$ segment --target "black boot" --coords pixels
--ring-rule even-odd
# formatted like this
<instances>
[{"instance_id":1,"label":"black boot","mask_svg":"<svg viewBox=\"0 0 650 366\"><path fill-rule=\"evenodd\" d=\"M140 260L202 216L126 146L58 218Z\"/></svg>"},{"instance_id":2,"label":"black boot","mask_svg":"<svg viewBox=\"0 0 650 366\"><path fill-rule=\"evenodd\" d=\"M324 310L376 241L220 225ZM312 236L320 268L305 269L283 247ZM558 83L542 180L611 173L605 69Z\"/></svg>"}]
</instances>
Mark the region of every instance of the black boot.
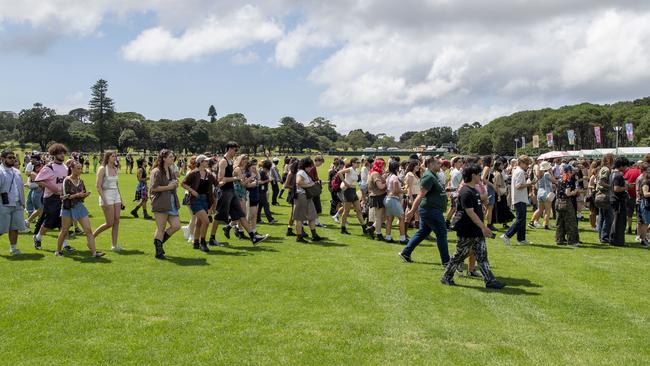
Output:
<instances>
[{"instance_id":1,"label":"black boot","mask_svg":"<svg viewBox=\"0 0 650 366\"><path fill-rule=\"evenodd\" d=\"M148 214L148 213L146 209L143 209L143 217L144 219L148 219L149 220L153 218Z\"/></svg>"},{"instance_id":2,"label":"black boot","mask_svg":"<svg viewBox=\"0 0 650 366\"><path fill-rule=\"evenodd\" d=\"M345 226L341 226L341 232L340 230L341 234L351 235L350 234L350 232L348 232Z\"/></svg>"},{"instance_id":3,"label":"black boot","mask_svg":"<svg viewBox=\"0 0 650 366\"><path fill-rule=\"evenodd\" d=\"M208 247L205 239L201 239L200 244L200 250L206 253L210 251Z\"/></svg>"},{"instance_id":4,"label":"black boot","mask_svg":"<svg viewBox=\"0 0 650 366\"><path fill-rule=\"evenodd\" d=\"M193 249L199 249L200 246L199 239L195 239L193 243Z\"/></svg>"},{"instance_id":5,"label":"black boot","mask_svg":"<svg viewBox=\"0 0 650 366\"><path fill-rule=\"evenodd\" d=\"M139 218L138 214L138 210L140 206L138 206L135 208L131 211L130 210L131 215L135 218Z\"/></svg>"},{"instance_id":6,"label":"black boot","mask_svg":"<svg viewBox=\"0 0 650 366\"><path fill-rule=\"evenodd\" d=\"M155 252L156 250L155 258L163 260L166 259L163 249L163 244L160 240L156 239L154 240Z\"/></svg>"},{"instance_id":7,"label":"black boot","mask_svg":"<svg viewBox=\"0 0 650 366\"><path fill-rule=\"evenodd\" d=\"M312 238L311 240L314 242L322 241L325 238L320 237L317 233L315 229L313 230L311 230Z\"/></svg>"},{"instance_id":8,"label":"black boot","mask_svg":"<svg viewBox=\"0 0 650 366\"><path fill-rule=\"evenodd\" d=\"M164 244L171 236L165 231L164 234L163 238L161 242Z\"/></svg>"},{"instance_id":9,"label":"black boot","mask_svg":"<svg viewBox=\"0 0 650 366\"><path fill-rule=\"evenodd\" d=\"M293 231L293 229L289 227L290 228L287 228L286 236L296 236L296 235Z\"/></svg>"}]
</instances>

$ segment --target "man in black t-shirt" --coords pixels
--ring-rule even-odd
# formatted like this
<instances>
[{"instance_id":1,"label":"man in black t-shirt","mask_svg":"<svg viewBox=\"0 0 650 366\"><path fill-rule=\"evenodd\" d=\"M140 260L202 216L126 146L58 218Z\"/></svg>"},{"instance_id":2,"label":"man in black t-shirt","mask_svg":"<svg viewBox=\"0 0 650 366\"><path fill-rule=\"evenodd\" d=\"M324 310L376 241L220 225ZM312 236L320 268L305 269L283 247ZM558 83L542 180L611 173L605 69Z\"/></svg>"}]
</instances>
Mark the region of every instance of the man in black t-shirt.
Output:
<instances>
[{"instance_id":1,"label":"man in black t-shirt","mask_svg":"<svg viewBox=\"0 0 650 366\"><path fill-rule=\"evenodd\" d=\"M456 225L458 237L456 251L449 262L441 279L441 283L448 285L454 285L453 276L457 269L472 252L476 255L476 259L486 284L486 288L499 289L503 288L505 285L496 280L492 272L488 261L485 237L494 237L493 232L483 223L483 212L481 198L479 193L474 187L481 182L481 170L479 166L475 164L468 164L463 170L462 174L465 185L461 189L459 193L459 202L458 211L462 212L462 216Z\"/></svg>"},{"instance_id":2,"label":"man in black t-shirt","mask_svg":"<svg viewBox=\"0 0 650 366\"><path fill-rule=\"evenodd\" d=\"M628 165L629 167L629 160L624 157L618 157L614 163L614 169L611 176L611 181L612 193L611 200L614 217L609 237L609 244L615 246L625 246L625 233L627 225L626 220L627 216L628 188L627 182L624 178L623 172Z\"/></svg>"}]
</instances>

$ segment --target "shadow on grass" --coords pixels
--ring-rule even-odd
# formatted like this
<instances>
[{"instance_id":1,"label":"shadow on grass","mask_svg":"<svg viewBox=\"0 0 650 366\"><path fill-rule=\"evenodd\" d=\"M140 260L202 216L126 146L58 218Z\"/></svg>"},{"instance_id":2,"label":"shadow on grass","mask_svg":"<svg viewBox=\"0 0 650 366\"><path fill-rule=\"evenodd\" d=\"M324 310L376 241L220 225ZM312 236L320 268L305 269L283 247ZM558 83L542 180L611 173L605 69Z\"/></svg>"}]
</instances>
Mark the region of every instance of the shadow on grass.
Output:
<instances>
[{"instance_id":1,"label":"shadow on grass","mask_svg":"<svg viewBox=\"0 0 650 366\"><path fill-rule=\"evenodd\" d=\"M16 255L0 255L0 257L2 257L10 261L29 261L40 260L44 258L45 257L43 254L39 253L22 253L24 254Z\"/></svg>"},{"instance_id":2,"label":"shadow on grass","mask_svg":"<svg viewBox=\"0 0 650 366\"><path fill-rule=\"evenodd\" d=\"M68 254L63 257L70 258L76 262L83 263L92 263L105 264L113 262L105 256L103 257L93 257L89 252L85 252L82 254L77 252L73 255Z\"/></svg>"},{"instance_id":3,"label":"shadow on grass","mask_svg":"<svg viewBox=\"0 0 650 366\"><path fill-rule=\"evenodd\" d=\"M570 246L565 245L547 244L538 244L532 243L534 244L526 245L527 246L540 248L547 249L563 249L568 250L575 249Z\"/></svg>"},{"instance_id":4,"label":"shadow on grass","mask_svg":"<svg viewBox=\"0 0 650 366\"><path fill-rule=\"evenodd\" d=\"M456 284L455 287L458 287L478 290L478 291L490 293L496 293L508 295L517 295L534 296L538 296L541 294L534 292L530 292L524 289L517 288L512 286L509 282L504 282L506 286L505 288L498 290L485 288L484 286L472 286Z\"/></svg>"},{"instance_id":5,"label":"shadow on grass","mask_svg":"<svg viewBox=\"0 0 650 366\"><path fill-rule=\"evenodd\" d=\"M114 254L119 255L123 255L127 256L132 255L143 255L146 253L140 250L130 250L124 249L118 252L113 252Z\"/></svg>"},{"instance_id":6,"label":"shadow on grass","mask_svg":"<svg viewBox=\"0 0 650 366\"><path fill-rule=\"evenodd\" d=\"M504 283L508 286L519 287L524 287L541 288L544 287L538 284L534 283L527 279L523 279L507 277L503 277L497 276L497 280Z\"/></svg>"},{"instance_id":7,"label":"shadow on grass","mask_svg":"<svg viewBox=\"0 0 650 366\"><path fill-rule=\"evenodd\" d=\"M255 252L277 252L279 251L271 247L261 246L263 245L256 246L252 246L248 245L250 246L228 246L229 249L246 251ZM268 240L264 242L268 242Z\"/></svg>"},{"instance_id":8,"label":"shadow on grass","mask_svg":"<svg viewBox=\"0 0 650 366\"><path fill-rule=\"evenodd\" d=\"M315 242L311 241L308 241L308 243L302 243L304 244L315 245L325 247L348 247L348 244L338 243L330 240L326 238L323 238L323 240Z\"/></svg>"},{"instance_id":9,"label":"shadow on grass","mask_svg":"<svg viewBox=\"0 0 650 366\"><path fill-rule=\"evenodd\" d=\"M206 258L193 258L175 257L167 256L167 261L171 263L173 263L180 266L200 266L209 265L207 262Z\"/></svg>"},{"instance_id":10,"label":"shadow on grass","mask_svg":"<svg viewBox=\"0 0 650 366\"><path fill-rule=\"evenodd\" d=\"M218 249L210 249L210 252L206 253L208 255L215 255L234 256L247 256L251 254L249 254L245 252L241 252L225 251Z\"/></svg>"}]
</instances>

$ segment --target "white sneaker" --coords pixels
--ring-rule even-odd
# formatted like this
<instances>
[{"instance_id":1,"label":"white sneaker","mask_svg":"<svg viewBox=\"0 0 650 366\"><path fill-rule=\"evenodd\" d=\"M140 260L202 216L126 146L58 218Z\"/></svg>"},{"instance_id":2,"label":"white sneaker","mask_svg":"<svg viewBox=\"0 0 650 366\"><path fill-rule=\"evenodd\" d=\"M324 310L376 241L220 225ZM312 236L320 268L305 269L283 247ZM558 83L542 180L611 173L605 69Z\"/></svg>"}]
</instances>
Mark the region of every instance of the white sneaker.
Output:
<instances>
[{"instance_id":1,"label":"white sneaker","mask_svg":"<svg viewBox=\"0 0 650 366\"><path fill-rule=\"evenodd\" d=\"M339 218L339 217L335 215L333 217L332 215L332 219L337 223L340 223Z\"/></svg>"},{"instance_id":2,"label":"white sneaker","mask_svg":"<svg viewBox=\"0 0 650 366\"><path fill-rule=\"evenodd\" d=\"M187 240L189 239L190 233L189 226L183 226L182 229L184 238Z\"/></svg>"},{"instance_id":3,"label":"white sneaker","mask_svg":"<svg viewBox=\"0 0 650 366\"><path fill-rule=\"evenodd\" d=\"M504 234L499 237L503 240L503 241L505 245L510 245L510 238L509 238Z\"/></svg>"},{"instance_id":4,"label":"white sneaker","mask_svg":"<svg viewBox=\"0 0 650 366\"><path fill-rule=\"evenodd\" d=\"M10 248L10 253L13 257L13 255L18 255L22 254L21 251L16 248Z\"/></svg>"},{"instance_id":5,"label":"white sneaker","mask_svg":"<svg viewBox=\"0 0 650 366\"><path fill-rule=\"evenodd\" d=\"M518 241L517 243L520 245L531 245L532 243L526 240L522 240L524 241Z\"/></svg>"},{"instance_id":6,"label":"white sneaker","mask_svg":"<svg viewBox=\"0 0 650 366\"><path fill-rule=\"evenodd\" d=\"M124 249L122 248L118 245L114 246L110 249L113 251L116 252L120 252Z\"/></svg>"},{"instance_id":7,"label":"white sneaker","mask_svg":"<svg viewBox=\"0 0 650 366\"><path fill-rule=\"evenodd\" d=\"M542 224L537 221L535 221L534 224L535 228L542 228L543 226Z\"/></svg>"},{"instance_id":8,"label":"white sneaker","mask_svg":"<svg viewBox=\"0 0 650 366\"><path fill-rule=\"evenodd\" d=\"M637 235L635 238L636 243L637 242L641 242L641 237Z\"/></svg>"}]
</instances>

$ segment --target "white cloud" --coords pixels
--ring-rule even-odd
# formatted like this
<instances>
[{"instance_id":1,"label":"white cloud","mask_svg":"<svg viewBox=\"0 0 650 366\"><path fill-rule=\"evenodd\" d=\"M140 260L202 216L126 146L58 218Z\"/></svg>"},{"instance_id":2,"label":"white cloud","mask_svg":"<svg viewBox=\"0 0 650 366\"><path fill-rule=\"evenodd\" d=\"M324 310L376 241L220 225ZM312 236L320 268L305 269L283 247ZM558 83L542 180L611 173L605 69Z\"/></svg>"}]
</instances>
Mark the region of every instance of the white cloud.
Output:
<instances>
[{"instance_id":1,"label":"white cloud","mask_svg":"<svg viewBox=\"0 0 650 366\"><path fill-rule=\"evenodd\" d=\"M274 59L277 64L284 67L292 68L296 65L307 50L313 48L324 48L332 45L333 41L333 37L330 33L312 29L308 26L304 25L299 25L298 27L287 34L276 44L275 55Z\"/></svg>"},{"instance_id":2,"label":"white cloud","mask_svg":"<svg viewBox=\"0 0 650 366\"><path fill-rule=\"evenodd\" d=\"M55 110L57 114L66 114L70 111L77 108L88 108L88 102L89 100L83 92L78 91L71 94L65 95L64 100L54 104L50 107Z\"/></svg>"},{"instance_id":3,"label":"white cloud","mask_svg":"<svg viewBox=\"0 0 650 366\"><path fill-rule=\"evenodd\" d=\"M177 37L170 31L162 27L156 27L144 31L134 40L122 48L122 52L126 60L152 63L164 61L180 61L195 60L204 56L229 50L243 49L257 42L268 42L280 37L282 33L281 26L274 21L266 19L257 7L246 5L235 12L219 18L212 16L207 19L200 25L186 29L183 34Z\"/></svg>"},{"instance_id":4,"label":"white cloud","mask_svg":"<svg viewBox=\"0 0 650 366\"><path fill-rule=\"evenodd\" d=\"M249 50L250 51L243 52L239 52L235 54L231 57L231 61L235 64L242 65L251 64L255 63L259 61L259 55L253 51Z\"/></svg>"}]
</instances>

